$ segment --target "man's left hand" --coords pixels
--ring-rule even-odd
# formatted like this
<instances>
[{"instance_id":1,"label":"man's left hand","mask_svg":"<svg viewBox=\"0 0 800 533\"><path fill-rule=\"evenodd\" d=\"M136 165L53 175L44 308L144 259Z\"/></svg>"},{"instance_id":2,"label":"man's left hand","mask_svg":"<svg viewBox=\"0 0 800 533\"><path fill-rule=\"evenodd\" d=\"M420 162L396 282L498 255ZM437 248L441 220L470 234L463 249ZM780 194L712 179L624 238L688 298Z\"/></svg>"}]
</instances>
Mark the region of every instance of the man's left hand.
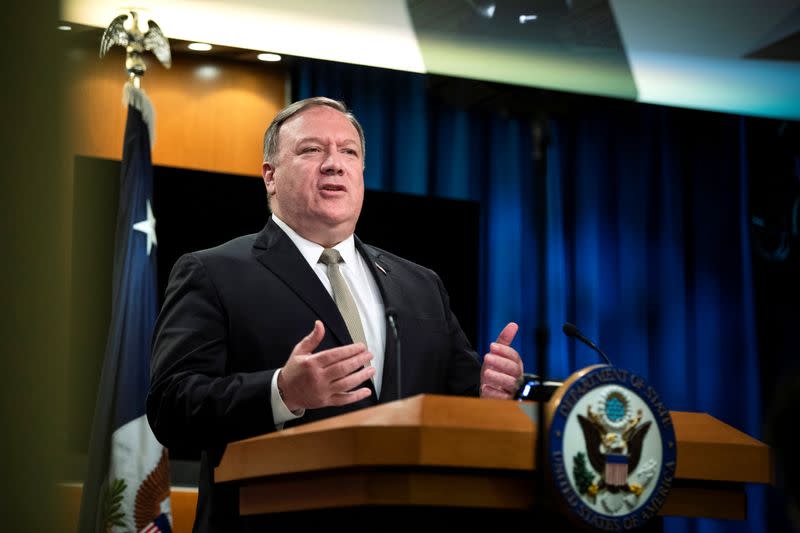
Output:
<instances>
[{"instance_id":1,"label":"man's left hand","mask_svg":"<svg viewBox=\"0 0 800 533\"><path fill-rule=\"evenodd\" d=\"M491 344L489 353L485 354L481 370L480 389L480 396L485 398L512 399L516 392L518 378L523 374L523 364L517 351L510 346L518 330L518 324L511 322L505 326L497 338L496 342Z\"/></svg>"}]
</instances>

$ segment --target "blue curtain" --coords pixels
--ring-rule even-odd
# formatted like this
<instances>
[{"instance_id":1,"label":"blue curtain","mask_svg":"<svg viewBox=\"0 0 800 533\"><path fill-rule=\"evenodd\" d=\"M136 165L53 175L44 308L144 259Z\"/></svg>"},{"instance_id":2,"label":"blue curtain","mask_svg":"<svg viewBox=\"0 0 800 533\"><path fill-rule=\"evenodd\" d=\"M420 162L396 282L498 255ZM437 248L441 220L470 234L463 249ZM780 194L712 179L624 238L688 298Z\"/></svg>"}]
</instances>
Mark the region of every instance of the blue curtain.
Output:
<instances>
[{"instance_id":1,"label":"blue curtain","mask_svg":"<svg viewBox=\"0 0 800 533\"><path fill-rule=\"evenodd\" d=\"M581 114L580 118L552 121L546 173L540 176L548 203L543 217L546 282L541 288L545 312L538 320L554 332L564 320L571 320L600 344L616 363L646 377L673 410L704 411L758 438L761 431L761 408L747 216L746 122L735 117L637 105L618 104ZM750 491L748 523L668 519L668 531L760 531L764 529L762 489ZM596 361L595 354L561 336L551 335L548 356L550 373L561 376Z\"/></svg>"},{"instance_id":2,"label":"blue curtain","mask_svg":"<svg viewBox=\"0 0 800 533\"><path fill-rule=\"evenodd\" d=\"M615 364L631 369L650 381L673 410L704 411L754 436L761 436L761 410L747 219L747 133L744 121L736 117L601 100L602 105L544 122L502 114L454 108L437 102L427 90L425 76L329 63L300 63L293 77L293 99L322 95L344 100L364 125L367 141L367 188L480 201L482 218L479 353L511 319L521 324L515 344L530 372L543 367L551 378L566 378L571 372L598 361L596 354L569 341L560 332L563 321L573 322L608 353ZM740 523L705 520L667 519L667 531L762 531L764 527L763 490L749 490L748 521Z\"/></svg>"}]
</instances>

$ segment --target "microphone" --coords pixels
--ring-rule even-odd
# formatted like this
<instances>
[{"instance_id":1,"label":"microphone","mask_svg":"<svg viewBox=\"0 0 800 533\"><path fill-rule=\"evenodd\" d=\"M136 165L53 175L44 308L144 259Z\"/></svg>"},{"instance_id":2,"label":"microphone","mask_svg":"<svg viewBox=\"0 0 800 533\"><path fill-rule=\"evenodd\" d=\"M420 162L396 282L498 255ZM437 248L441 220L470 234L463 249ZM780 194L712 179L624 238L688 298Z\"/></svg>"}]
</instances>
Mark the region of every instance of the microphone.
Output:
<instances>
[{"instance_id":1,"label":"microphone","mask_svg":"<svg viewBox=\"0 0 800 533\"><path fill-rule=\"evenodd\" d=\"M613 366L606 354L594 343L584 336L575 325L567 322L563 324L562 329L563 333L567 336L576 339L585 344L595 351L600 354L603 359L608 366Z\"/></svg>"},{"instance_id":2,"label":"microphone","mask_svg":"<svg viewBox=\"0 0 800 533\"><path fill-rule=\"evenodd\" d=\"M385 309L387 321L389 323L395 343L396 359L397 400L402 399L402 387L401 364L401 344L397 324L397 312L392 308L387 308Z\"/></svg>"}]
</instances>

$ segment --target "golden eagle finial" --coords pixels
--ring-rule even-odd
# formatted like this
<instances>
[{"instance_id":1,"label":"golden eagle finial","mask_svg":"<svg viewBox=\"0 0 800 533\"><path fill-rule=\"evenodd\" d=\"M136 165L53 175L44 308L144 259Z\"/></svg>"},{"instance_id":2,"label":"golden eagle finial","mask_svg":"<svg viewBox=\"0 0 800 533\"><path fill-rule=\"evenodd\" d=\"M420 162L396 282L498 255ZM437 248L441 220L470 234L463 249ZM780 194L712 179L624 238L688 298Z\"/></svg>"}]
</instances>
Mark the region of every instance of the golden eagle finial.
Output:
<instances>
[{"instance_id":1,"label":"golden eagle finial","mask_svg":"<svg viewBox=\"0 0 800 533\"><path fill-rule=\"evenodd\" d=\"M130 29L126 29L124 24L130 16L126 14L119 15L113 20L105 31L101 39L100 54L101 59L114 45L126 46L126 69L134 86L139 87L141 77L146 73L146 66L143 56L146 51L151 51L166 68L171 68L171 55L169 41L155 22L151 20L148 21L148 31L143 33L139 27L139 17L137 12L131 11L132 22Z\"/></svg>"}]
</instances>

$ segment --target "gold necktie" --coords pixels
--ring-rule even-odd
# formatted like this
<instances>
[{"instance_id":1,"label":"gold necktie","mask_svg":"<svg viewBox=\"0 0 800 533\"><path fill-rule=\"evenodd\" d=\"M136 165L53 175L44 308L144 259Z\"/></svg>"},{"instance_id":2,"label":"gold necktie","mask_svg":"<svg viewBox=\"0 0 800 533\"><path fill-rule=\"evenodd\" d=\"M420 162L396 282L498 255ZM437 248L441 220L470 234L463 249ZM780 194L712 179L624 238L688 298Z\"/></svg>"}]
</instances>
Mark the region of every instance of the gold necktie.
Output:
<instances>
[{"instance_id":1,"label":"gold necktie","mask_svg":"<svg viewBox=\"0 0 800 533\"><path fill-rule=\"evenodd\" d=\"M320 257L319 262L327 265L327 275L331 283L332 288L333 298L344 320L348 330L354 343L360 342L367 345L357 306L343 276L340 271L339 265L342 261L342 257L337 250L330 248L325 248Z\"/></svg>"}]
</instances>

